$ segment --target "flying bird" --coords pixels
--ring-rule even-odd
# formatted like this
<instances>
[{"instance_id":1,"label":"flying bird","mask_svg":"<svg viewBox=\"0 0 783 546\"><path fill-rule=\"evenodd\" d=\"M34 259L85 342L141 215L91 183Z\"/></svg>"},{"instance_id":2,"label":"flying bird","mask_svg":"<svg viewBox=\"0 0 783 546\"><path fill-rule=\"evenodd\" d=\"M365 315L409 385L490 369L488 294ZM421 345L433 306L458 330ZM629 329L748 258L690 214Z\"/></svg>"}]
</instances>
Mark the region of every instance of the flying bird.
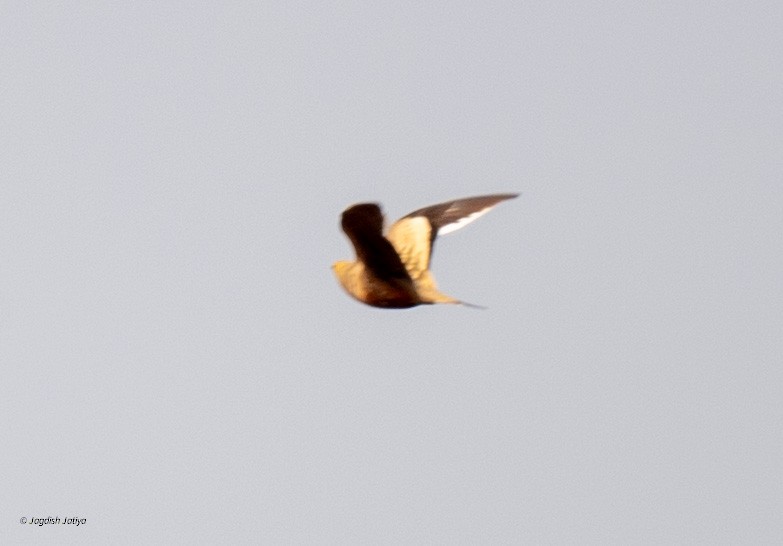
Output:
<instances>
[{"instance_id":1,"label":"flying bird","mask_svg":"<svg viewBox=\"0 0 783 546\"><path fill-rule=\"evenodd\" d=\"M384 217L378 204L364 203L351 206L342 213L341 226L355 248L356 261L337 261L332 266L335 275L346 292L359 301L371 306L383 308L408 308L423 304L445 303L471 305L439 292L429 269L434 242L438 234L444 235L461 228L486 213L502 201L514 198L519 194L496 194L459 199L426 207L413 212L396 221L383 236Z\"/></svg>"}]
</instances>

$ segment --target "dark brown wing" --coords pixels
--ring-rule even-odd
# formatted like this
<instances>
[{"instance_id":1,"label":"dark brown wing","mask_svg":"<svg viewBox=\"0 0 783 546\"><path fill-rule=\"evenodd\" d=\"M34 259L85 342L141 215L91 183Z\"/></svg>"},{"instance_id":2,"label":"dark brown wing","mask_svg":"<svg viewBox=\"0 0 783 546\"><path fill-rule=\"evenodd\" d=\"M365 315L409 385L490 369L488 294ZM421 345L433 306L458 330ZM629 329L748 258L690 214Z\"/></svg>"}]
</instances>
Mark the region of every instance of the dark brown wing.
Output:
<instances>
[{"instance_id":1,"label":"dark brown wing","mask_svg":"<svg viewBox=\"0 0 783 546\"><path fill-rule=\"evenodd\" d=\"M343 212L341 222L342 228L352 242L359 260L377 277L384 280L399 279L410 281L412 280L395 249L382 233L383 225L383 217L380 208L377 204L368 203L354 205Z\"/></svg>"}]
</instances>

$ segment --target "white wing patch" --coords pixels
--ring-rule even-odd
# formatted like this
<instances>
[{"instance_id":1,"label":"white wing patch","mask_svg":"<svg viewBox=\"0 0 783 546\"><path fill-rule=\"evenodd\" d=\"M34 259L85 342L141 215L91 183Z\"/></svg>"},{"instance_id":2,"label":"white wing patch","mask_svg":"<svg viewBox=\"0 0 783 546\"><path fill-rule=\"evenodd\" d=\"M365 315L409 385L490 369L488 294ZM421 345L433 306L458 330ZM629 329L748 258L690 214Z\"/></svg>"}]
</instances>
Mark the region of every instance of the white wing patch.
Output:
<instances>
[{"instance_id":1,"label":"white wing patch","mask_svg":"<svg viewBox=\"0 0 783 546\"><path fill-rule=\"evenodd\" d=\"M438 235L444 235L455 231L469 224L485 214L495 206L492 205L461 218L449 224L446 224L440 227L438 231Z\"/></svg>"}]
</instances>

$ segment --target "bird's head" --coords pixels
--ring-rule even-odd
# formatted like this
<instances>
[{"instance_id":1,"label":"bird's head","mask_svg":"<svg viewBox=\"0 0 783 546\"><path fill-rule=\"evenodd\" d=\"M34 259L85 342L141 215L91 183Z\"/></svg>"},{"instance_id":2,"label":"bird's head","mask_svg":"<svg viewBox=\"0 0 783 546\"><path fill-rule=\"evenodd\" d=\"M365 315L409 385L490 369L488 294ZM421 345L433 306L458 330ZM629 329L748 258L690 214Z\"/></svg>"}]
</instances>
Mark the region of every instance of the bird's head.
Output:
<instances>
[{"instance_id":1,"label":"bird's head","mask_svg":"<svg viewBox=\"0 0 783 546\"><path fill-rule=\"evenodd\" d=\"M339 280L344 279L346 275L348 270L351 266L353 262L345 261L337 261L332 264L331 268Z\"/></svg>"}]
</instances>

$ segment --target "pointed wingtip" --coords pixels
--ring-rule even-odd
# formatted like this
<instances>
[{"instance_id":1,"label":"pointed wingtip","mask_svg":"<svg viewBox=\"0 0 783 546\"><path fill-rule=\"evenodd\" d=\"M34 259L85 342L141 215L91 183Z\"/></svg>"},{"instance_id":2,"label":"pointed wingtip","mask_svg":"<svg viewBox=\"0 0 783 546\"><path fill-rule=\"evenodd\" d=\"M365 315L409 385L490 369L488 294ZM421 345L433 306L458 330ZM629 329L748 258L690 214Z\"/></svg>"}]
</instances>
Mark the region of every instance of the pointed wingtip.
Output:
<instances>
[{"instance_id":1,"label":"pointed wingtip","mask_svg":"<svg viewBox=\"0 0 783 546\"><path fill-rule=\"evenodd\" d=\"M422 210L440 235L444 235L462 228L487 213L500 203L506 200L515 198L520 194L512 193L471 197L459 199L431 207Z\"/></svg>"}]
</instances>

